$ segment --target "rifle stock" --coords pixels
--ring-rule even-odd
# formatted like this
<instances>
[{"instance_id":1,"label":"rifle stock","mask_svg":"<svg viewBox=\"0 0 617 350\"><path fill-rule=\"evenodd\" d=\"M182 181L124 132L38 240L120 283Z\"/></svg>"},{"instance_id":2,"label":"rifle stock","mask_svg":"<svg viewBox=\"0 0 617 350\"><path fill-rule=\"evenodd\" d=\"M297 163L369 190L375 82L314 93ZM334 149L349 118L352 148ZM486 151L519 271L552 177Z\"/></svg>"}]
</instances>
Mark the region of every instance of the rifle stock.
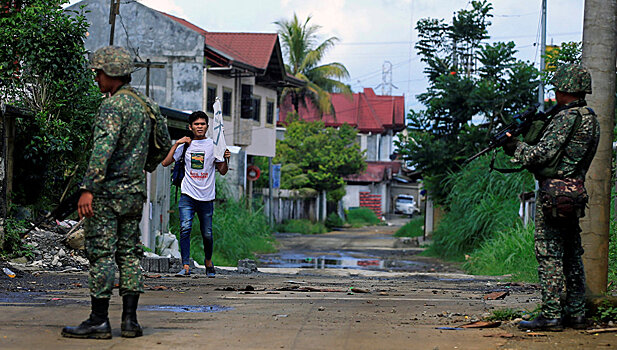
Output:
<instances>
[{"instance_id":1,"label":"rifle stock","mask_svg":"<svg viewBox=\"0 0 617 350\"><path fill-rule=\"evenodd\" d=\"M33 226L26 231L22 236L23 237L30 233L33 229L37 227L44 222L48 220L55 219L61 221L65 219L70 215L77 210L77 206L79 199L81 195L81 191L77 190L63 200L56 208L33 224Z\"/></svg>"}]
</instances>

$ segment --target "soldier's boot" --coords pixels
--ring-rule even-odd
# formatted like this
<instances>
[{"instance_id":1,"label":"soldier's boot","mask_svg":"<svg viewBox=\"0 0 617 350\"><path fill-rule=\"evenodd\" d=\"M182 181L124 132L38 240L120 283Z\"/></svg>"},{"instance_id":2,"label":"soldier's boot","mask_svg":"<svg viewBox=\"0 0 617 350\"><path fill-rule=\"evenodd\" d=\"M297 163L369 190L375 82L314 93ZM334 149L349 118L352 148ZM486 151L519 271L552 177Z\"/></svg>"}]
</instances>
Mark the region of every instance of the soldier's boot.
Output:
<instances>
[{"instance_id":1,"label":"soldier's boot","mask_svg":"<svg viewBox=\"0 0 617 350\"><path fill-rule=\"evenodd\" d=\"M566 316L563 321L564 326L569 327L575 329L586 329L587 327L587 322L586 318L583 314L582 316Z\"/></svg>"},{"instance_id":2,"label":"soldier's boot","mask_svg":"<svg viewBox=\"0 0 617 350\"><path fill-rule=\"evenodd\" d=\"M121 335L123 337L132 338L142 336L143 332L141 327L138 322L136 313L139 299L139 294L130 294L123 296L123 310L122 314Z\"/></svg>"},{"instance_id":3,"label":"soldier's boot","mask_svg":"<svg viewBox=\"0 0 617 350\"><path fill-rule=\"evenodd\" d=\"M109 299L91 297L91 304L92 311L89 318L81 323L79 326L73 327L68 326L63 328L62 332L62 336L72 338L104 339L112 339L112 333L108 317Z\"/></svg>"},{"instance_id":4,"label":"soldier's boot","mask_svg":"<svg viewBox=\"0 0 617 350\"><path fill-rule=\"evenodd\" d=\"M560 318L555 318L551 319L545 318L543 314L541 314L531 321L521 321L518 325L520 329L525 330L535 330L556 331L563 331L563 326Z\"/></svg>"}]
</instances>

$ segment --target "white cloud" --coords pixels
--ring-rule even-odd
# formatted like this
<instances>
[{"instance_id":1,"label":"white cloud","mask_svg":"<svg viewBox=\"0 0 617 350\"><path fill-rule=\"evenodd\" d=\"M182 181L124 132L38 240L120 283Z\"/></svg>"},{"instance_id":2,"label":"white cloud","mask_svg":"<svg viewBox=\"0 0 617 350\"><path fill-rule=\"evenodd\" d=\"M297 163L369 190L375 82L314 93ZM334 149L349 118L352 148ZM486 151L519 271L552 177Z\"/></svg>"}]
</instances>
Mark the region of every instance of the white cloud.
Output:
<instances>
[{"instance_id":1,"label":"white cloud","mask_svg":"<svg viewBox=\"0 0 617 350\"><path fill-rule=\"evenodd\" d=\"M159 11L165 12L179 17L185 17L186 14L182 7L176 4L176 0L137 0L144 5Z\"/></svg>"}]
</instances>

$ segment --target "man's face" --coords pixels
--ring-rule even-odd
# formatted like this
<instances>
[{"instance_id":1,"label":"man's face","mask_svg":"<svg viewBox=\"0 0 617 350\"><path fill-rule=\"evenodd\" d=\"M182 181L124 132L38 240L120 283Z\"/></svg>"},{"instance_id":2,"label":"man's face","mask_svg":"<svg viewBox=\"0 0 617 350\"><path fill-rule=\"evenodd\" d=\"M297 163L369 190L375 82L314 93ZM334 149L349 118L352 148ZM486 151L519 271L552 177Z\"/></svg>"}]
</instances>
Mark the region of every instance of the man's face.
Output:
<instances>
[{"instance_id":1,"label":"man's face","mask_svg":"<svg viewBox=\"0 0 617 350\"><path fill-rule=\"evenodd\" d=\"M197 138L201 138L205 137L206 132L208 128L208 125L206 120L202 118L199 118L193 122L189 127L191 131L192 131L196 139Z\"/></svg>"},{"instance_id":2,"label":"man's face","mask_svg":"<svg viewBox=\"0 0 617 350\"><path fill-rule=\"evenodd\" d=\"M99 88L102 93L107 93L111 92L112 89L111 78L101 70L96 68L95 73L96 73L95 80L98 84Z\"/></svg>"}]
</instances>

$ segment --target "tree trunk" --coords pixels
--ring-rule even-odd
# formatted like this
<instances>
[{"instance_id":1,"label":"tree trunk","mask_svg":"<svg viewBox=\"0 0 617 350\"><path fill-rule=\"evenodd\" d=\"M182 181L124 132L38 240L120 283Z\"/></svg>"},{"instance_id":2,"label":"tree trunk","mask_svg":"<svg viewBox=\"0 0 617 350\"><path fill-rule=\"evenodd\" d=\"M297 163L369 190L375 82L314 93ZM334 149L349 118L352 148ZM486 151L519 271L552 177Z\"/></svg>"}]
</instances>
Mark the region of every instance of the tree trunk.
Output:
<instances>
[{"instance_id":1,"label":"tree trunk","mask_svg":"<svg viewBox=\"0 0 617 350\"><path fill-rule=\"evenodd\" d=\"M609 243L612 146L615 106L615 70L617 50L616 39L616 18L617 4L615 0L586 0L584 12L583 47L582 64L589 69L592 77L592 87L593 93L587 97L588 104L592 107L597 114L600 125L600 141L597 152L586 177L586 186L590 197L589 208L586 215L581 221L583 247L585 251L583 258L587 280L587 296L597 296L606 292L608 275L608 241Z\"/></svg>"}]
</instances>

